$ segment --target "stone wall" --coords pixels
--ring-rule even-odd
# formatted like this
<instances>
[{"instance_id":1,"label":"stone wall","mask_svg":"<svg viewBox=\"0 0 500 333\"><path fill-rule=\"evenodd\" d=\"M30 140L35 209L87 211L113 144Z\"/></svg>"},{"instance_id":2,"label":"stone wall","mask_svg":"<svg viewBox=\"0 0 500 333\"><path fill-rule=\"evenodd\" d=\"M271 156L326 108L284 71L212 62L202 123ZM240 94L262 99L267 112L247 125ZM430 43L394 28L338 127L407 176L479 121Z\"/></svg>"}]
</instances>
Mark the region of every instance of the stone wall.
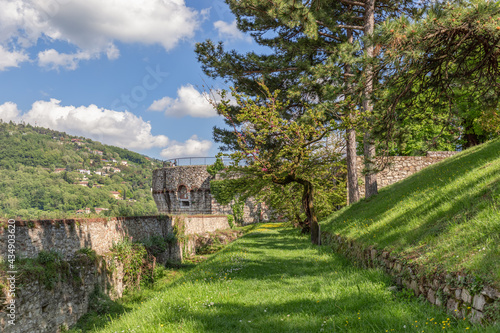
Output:
<instances>
[{"instance_id":1,"label":"stone wall","mask_svg":"<svg viewBox=\"0 0 500 333\"><path fill-rule=\"evenodd\" d=\"M46 220L30 221L16 221L16 254L22 258L35 258L41 250L47 251L55 249L61 253L67 261L71 259L80 248L90 248L100 255L108 253L113 244L127 238L137 241L141 241L156 235L165 237L172 232L175 221L171 216L144 216L142 217L122 217L87 219ZM182 215L178 218L183 220L186 227L186 234L200 233L229 228L226 216L211 215L199 216ZM3 227L0 230L0 249L7 249L7 233Z\"/></svg>"},{"instance_id":2,"label":"stone wall","mask_svg":"<svg viewBox=\"0 0 500 333\"><path fill-rule=\"evenodd\" d=\"M212 178L206 170L206 165L200 165L196 166L185 166L167 167L153 171L153 197L160 213L171 214L223 214L227 215L232 214L231 205L221 205L216 202L210 192L210 182ZM245 224L254 223L269 219L270 213L265 205L251 198L245 201L243 223ZM187 198L183 198L183 187L185 187L187 192Z\"/></svg>"},{"instance_id":3,"label":"stone wall","mask_svg":"<svg viewBox=\"0 0 500 333\"><path fill-rule=\"evenodd\" d=\"M377 165L382 166L386 166L377 175L377 179L378 189L392 184L406 178L428 166L439 162L458 153L459 152L443 151L436 151L432 152L427 152L427 156L391 156L387 157L387 160L377 159ZM358 179L360 184L359 189L361 198L365 196L364 177L363 173L364 163L364 156L357 156L357 167Z\"/></svg>"},{"instance_id":4,"label":"stone wall","mask_svg":"<svg viewBox=\"0 0 500 333\"><path fill-rule=\"evenodd\" d=\"M445 273L429 275L424 271L424 267L420 267L409 263L386 250L379 250L372 247L364 247L353 240L348 240L339 235L333 235L324 231L321 236L322 244L330 246L336 251L343 254L359 263L365 267L380 267L393 277L397 285L413 291L416 296L423 296L428 302L445 309L451 314L461 318L468 317L472 322L479 323L499 316L500 291L486 284L477 284L471 283L475 278L459 273Z\"/></svg>"},{"instance_id":5,"label":"stone wall","mask_svg":"<svg viewBox=\"0 0 500 333\"><path fill-rule=\"evenodd\" d=\"M132 241L141 241L155 235L165 237L173 230L175 224L182 224L185 235L203 234L229 228L227 216L210 215L198 216L179 215L174 217L168 216L155 216L116 218L50 220L32 221L16 221L14 225L16 230L16 255L20 258L34 258L42 251L56 250L61 254L66 262L78 272L77 283L74 277L61 279L52 289L48 289L37 281L16 280L16 326L7 326L7 305L10 300L0 295L0 331L12 333L55 332L72 325L88 310L90 295L98 288L113 298L121 297L123 290L123 270L110 251L113 244L128 239ZM157 257L157 262L164 263L168 260L181 260L184 254L189 255L195 253L196 237L188 237L184 244L174 244ZM0 222L0 254L7 256L8 236L7 222ZM90 248L101 256L96 263L90 261L86 265L82 264L82 254L76 252L82 248ZM115 268L109 271L112 261Z\"/></svg>"},{"instance_id":6,"label":"stone wall","mask_svg":"<svg viewBox=\"0 0 500 333\"><path fill-rule=\"evenodd\" d=\"M124 290L123 281L123 268L119 263L115 262L116 267L111 274L107 268L107 263L111 258L107 257L99 259L96 263L78 266L78 283L71 277L59 276L59 281L50 290L37 280L25 282L17 288L15 300L16 310L15 326L7 324L9 319L4 311L0 311L0 331L7 333L25 333L60 332L76 323L80 317L87 313L91 296L95 291L96 286L113 299L121 297Z\"/></svg>"}]
</instances>

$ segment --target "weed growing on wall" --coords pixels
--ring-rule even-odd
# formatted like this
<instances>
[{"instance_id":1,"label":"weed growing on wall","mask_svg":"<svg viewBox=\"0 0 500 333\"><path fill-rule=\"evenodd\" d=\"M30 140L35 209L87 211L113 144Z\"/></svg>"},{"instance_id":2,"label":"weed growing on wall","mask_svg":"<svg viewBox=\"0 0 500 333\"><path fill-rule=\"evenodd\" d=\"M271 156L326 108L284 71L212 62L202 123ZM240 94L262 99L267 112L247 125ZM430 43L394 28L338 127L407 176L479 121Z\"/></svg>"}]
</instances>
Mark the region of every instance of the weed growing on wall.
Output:
<instances>
[{"instance_id":1,"label":"weed growing on wall","mask_svg":"<svg viewBox=\"0 0 500 333\"><path fill-rule=\"evenodd\" d=\"M78 250L77 249L76 253L82 254L86 256L90 261L94 262L96 261L98 257L96 251L90 248L82 248Z\"/></svg>"},{"instance_id":2,"label":"weed growing on wall","mask_svg":"<svg viewBox=\"0 0 500 333\"><path fill-rule=\"evenodd\" d=\"M244 211L244 207L245 201L241 199L243 198L237 197L239 198L235 199L233 204L231 204L231 208L233 212L234 218L236 223L241 224L239 225L243 224Z\"/></svg>"},{"instance_id":3,"label":"weed growing on wall","mask_svg":"<svg viewBox=\"0 0 500 333\"><path fill-rule=\"evenodd\" d=\"M228 222L228 223L231 229L233 229L235 225L234 224L234 217L233 215L229 215L227 216ZM259 214L258 216L260 216Z\"/></svg>"},{"instance_id":4,"label":"weed growing on wall","mask_svg":"<svg viewBox=\"0 0 500 333\"><path fill-rule=\"evenodd\" d=\"M79 285L82 281L78 267L85 267L89 265L93 265L97 257L94 251L89 249L80 249L77 253L85 254L85 256L76 256L73 260L69 261L63 260L61 253L54 251L40 251L36 258L27 258L19 259L17 263L21 283L37 280L49 290L53 289L56 283L60 281L67 281L69 278L73 282Z\"/></svg>"},{"instance_id":5,"label":"weed growing on wall","mask_svg":"<svg viewBox=\"0 0 500 333\"><path fill-rule=\"evenodd\" d=\"M148 254L144 245L140 243L133 243L128 240L123 240L113 245L111 250L119 261L123 264L123 280L125 285L129 288L136 287L140 288L141 279L145 277L151 277L154 269L154 264L152 264L153 260L148 260Z\"/></svg>"},{"instance_id":6,"label":"weed growing on wall","mask_svg":"<svg viewBox=\"0 0 500 333\"><path fill-rule=\"evenodd\" d=\"M147 251L147 252L156 257L157 257L162 253L166 251L170 242L165 238L161 236L157 235L154 235L146 239L141 242L145 247Z\"/></svg>"}]
</instances>

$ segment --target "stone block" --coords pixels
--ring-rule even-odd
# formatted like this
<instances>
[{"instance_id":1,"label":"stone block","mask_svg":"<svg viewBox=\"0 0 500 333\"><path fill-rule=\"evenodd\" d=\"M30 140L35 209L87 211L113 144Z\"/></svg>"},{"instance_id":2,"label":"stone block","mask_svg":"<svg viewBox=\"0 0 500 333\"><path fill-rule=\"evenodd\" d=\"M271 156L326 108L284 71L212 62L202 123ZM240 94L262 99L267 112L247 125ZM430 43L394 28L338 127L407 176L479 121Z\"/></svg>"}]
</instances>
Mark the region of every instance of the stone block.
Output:
<instances>
[{"instance_id":1,"label":"stone block","mask_svg":"<svg viewBox=\"0 0 500 333\"><path fill-rule=\"evenodd\" d=\"M419 285L419 289L420 293L425 295L426 294L426 290L424 286L423 285Z\"/></svg>"},{"instance_id":2,"label":"stone block","mask_svg":"<svg viewBox=\"0 0 500 333\"><path fill-rule=\"evenodd\" d=\"M449 298L447 302L446 306L449 312L453 312L453 313L458 309L459 303L456 299L452 298Z\"/></svg>"},{"instance_id":3,"label":"stone block","mask_svg":"<svg viewBox=\"0 0 500 333\"><path fill-rule=\"evenodd\" d=\"M449 286L447 284L443 289L443 293L447 295L451 295L452 292L451 291Z\"/></svg>"},{"instance_id":4,"label":"stone block","mask_svg":"<svg viewBox=\"0 0 500 333\"><path fill-rule=\"evenodd\" d=\"M434 290L433 289L429 289L427 295L427 299L430 303L435 304L436 300L436 295Z\"/></svg>"},{"instance_id":5,"label":"stone block","mask_svg":"<svg viewBox=\"0 0 500 333\"><path fill-rule=\"evenodd\" d=\"M473 307L478 310L482 312L486 303L487 303L485 296L480 294L478 294L473 297Z\"/></svg>"},{"instance_id":6,"label":"stone block","mask_svg":"<svg viewBox=\"0 0 500 333\"><path fill-rule=\"evenodd\" d=\"M470 293L466 288L462 289L461 298L464 302L471 304L472 302L472 297Z\"/></svg>"},{"instance_id":7,"label":"stone block","mask_svg":"<svg viewBox=\"0 0 500 333\"><path fill-rule=\"evenodd\" d=\"M456 288L458 289L455 289L455 298L460 299L461 299L461 295L462 291L460 288Z\"/></svg>"},{"instance_id":8,"label":"stone block","mask_svg":"<svg viewBox=\"0 0 500 333\"><path fill-rule=\"evenodd\" d=\"M472 309L471 315L470 318L471 322L478 324L481 323L482 319L483 319L484 315L483 313L475 309Z\"/></svg>"},{"instance_id":9,"label":"stone block","mask_svg":"<svg viewBox=\"0 0 500 333\"><path fill-rule=\"evenodd\" d=\"M410 287L413 291L416 296L418 296L420 293L419 287L417 282L416 280L412 280L410 284Z\"/></svg>"},{"instance_id":10,"label":"stone block","mask_svg":"<svg viewBox=\"0 0 500 333\"><path fill-rule=\"evenodd\" d=\"M489 286L486 286L481 292L482 295L485 295L494 300L500 299L500 292L497 290Z\"/></svg>"},{"instance_id":11,"label":"stone block","mask_svg":"<svg viewBox=\"0 0 500 333\"><path fill-rule=\"evenodd\" d=\"M371 253L371 259L374 260L376 259L377 255L377 251L376 249L372 249L370 255Z\"/></svg>"},{"instance_id":12,"label":"stone block","mask_svg":"<svg viewBox=\"0 0 500 333\"><path fill-rule=\"evenodd\" d=\"M434 278L432 285L433 289L438 290L440 286L440 284L439 280L435 279Z\"/></svg>"}]
</instances>

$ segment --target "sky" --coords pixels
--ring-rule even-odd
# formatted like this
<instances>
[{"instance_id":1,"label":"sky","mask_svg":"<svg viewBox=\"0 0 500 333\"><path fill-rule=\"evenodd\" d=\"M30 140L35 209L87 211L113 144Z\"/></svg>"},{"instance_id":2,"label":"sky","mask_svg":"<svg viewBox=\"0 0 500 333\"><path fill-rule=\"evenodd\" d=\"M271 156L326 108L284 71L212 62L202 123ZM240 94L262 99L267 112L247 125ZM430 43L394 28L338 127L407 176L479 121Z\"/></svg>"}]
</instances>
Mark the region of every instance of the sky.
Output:
<instances>
[{"instance_id":1,"label":"sky","mask_svg":"<svg viewBox=\"0 0 500 333\"><path fill-rule=\"evenodd\" d=\"M226 48L246 52L258 48L250 38L237 30L235 18L223 0L1 0L0 21L0 119L5 121L23 122L93 139L100 142L125 148L162 160L174 158L216 156L219 147L212 141L212 127L223 126L223 122L210 105L206 97L208 89L229 89L224 82L211 79L204 75L194 53L195 44L210 39L224 42Z\"/></svg>"}]
</instances>

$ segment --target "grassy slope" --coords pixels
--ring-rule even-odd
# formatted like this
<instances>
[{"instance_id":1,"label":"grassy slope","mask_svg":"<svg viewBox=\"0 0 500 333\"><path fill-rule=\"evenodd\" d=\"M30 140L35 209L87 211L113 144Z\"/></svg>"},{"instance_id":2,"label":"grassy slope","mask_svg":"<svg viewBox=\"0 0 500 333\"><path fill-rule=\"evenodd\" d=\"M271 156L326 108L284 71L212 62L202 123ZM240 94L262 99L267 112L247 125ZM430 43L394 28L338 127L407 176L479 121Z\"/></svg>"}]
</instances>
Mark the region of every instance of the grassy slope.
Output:
<instances>
[{"instance_id":1,"label":"grassy slope","mask_svg":"<svg viewBox=\"0 0 500 333\"><path fill-rule=\"evenodd\" d=\"M391 293L387 288L391 281L379 270L356 268L344 258L331 252L327 247L312 247L308 237L299 235L296 230L288 230L268 224L241 238L162 290L152 295L125 314L106 323L101 322L93 332L323 332L432 332L495 332L491 327L487 329L471 327L467 321L449 317L439 309L419 301L403 293Z\"/></svg>"},{"instance_id":2,"label":"grassy slope","mask_svg":"<svg viewBox=\"0 0 500 333\"><path fill-rule=\"evenodd\" d=\"M432 271L438 265L448 271L466 271L479 276L500 287L500 138L491 142L470 149L430 167L402 181L382 189L378 195L353 205L333 214L322 223L322 229L380 248L390 249L403 256L418 263L424 264Z\"/></svg>"}]
</instances>

